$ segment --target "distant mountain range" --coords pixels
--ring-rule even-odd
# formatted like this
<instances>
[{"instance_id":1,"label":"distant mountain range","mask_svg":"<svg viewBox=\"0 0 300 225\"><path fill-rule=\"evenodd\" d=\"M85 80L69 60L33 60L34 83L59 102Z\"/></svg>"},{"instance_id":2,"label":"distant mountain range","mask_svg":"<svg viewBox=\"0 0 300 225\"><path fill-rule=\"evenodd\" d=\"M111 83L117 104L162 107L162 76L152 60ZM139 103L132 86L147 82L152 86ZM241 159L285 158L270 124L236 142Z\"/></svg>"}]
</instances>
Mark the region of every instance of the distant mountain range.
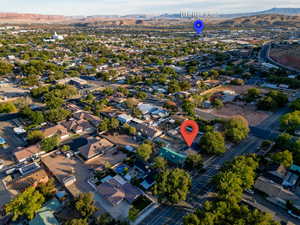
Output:
<instances>
[{"instance_id":1,"label":"distant mountain range","mask_svg":"<svg viewBox=\"0 0 300 225\"><path fill-rule=\"evenodd\" d=\"M229 14L225 14L219 15L220 17L227 18L245 17L246 16L254 16L268 14L273 14L290 15L295 15L299 14L300 16L300 8L273 8L271 9L262 11L254 12L245 13Z\"/></svg>"},{"instance_id":2,"label":"distant mountain range","mask_svg":"<svg viewBox=\"0 0 300 225\"><path fill-rule=\"evenodd\" d=\"M177 19L181 18L180 14L161 14L160 16L156 15L134 14L124 16L112 15L102 15L80 16L74 16L52 15L33 14L25 13L0 13L0 23L59 23L64 22L62 23L84 22L99 21L103 20L105 21L108 19L114 20L127 19L148 20L155 19ZM245 13L229 14L213 15L216 17L227 19L231 19L235 18L253 16L266 15L273 14L291 16L300 15L300 8L273 8L268 10L262 11Z\"/></svg>"},{"instance_id":3,"label":"distant mountain range","mask_svg":"<svg viewBox=\"0 0 300 225\"><path fill-rule=\"evenodd\" d=\"M259 14L261 15L245 16L234 18L228 18L220 22L217 22L217 25L224 27L290 27L299 28L300 26L300 15L292 15L272 14Z\"/></svg>"}]
</instances>

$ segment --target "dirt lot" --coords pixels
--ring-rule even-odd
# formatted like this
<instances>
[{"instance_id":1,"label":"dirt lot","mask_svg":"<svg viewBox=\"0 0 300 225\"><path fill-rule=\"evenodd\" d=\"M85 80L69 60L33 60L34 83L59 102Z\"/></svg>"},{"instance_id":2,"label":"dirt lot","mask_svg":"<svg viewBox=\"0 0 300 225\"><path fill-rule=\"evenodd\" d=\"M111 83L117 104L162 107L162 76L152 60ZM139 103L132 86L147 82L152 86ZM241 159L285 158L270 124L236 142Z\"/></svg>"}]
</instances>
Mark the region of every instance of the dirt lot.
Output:
<instances>
[{"instance_id":1,"label":"dirt lot","mask_svg":"<svg viewBox=\"0 0 300 225\"><path fill-rule=\"evenodd\" d=\"M204 110L206 109L201 109L201 111L211 114L215 116L225 118L229 118L235 116L240 115L244 117L248 120L250 125L253 126L257 125L271 115L271 113L263 111L258 111L255 106L246 105L248 106L240 105L242 106L231 103L227 103L220 109L210 109Z\"/></svg>"},{"instance_id":2,"label":"dirt lot","mask_svg":"<svg viewBox=\"0 0 300 225\"><path fill-rule=\"evenodd\" d=\"M234 85L230 85L226 86L222 86L210 89L200 94L203 95L212 94L216 93L231 90L229 91L234 91L238 94L242 94L246 93L248 89L253 88L258 88L260 89L262 93L266 93L269 91L266 89L262 89L256 86L252 85L240 85L242 86Z\"/></svg>"},{"instance_id":3,"label":"dirt lot","mask_svg":"<svg viewBox=\"0 0 300 225\"><path fill-rule=\"evenodd\" d=\"M300 69L300 45L294 45L292 46L285 46L276 48L272 48L270 52L270 57L276 61L282 64L296 69Z\"/></svg>"}]
</instances>

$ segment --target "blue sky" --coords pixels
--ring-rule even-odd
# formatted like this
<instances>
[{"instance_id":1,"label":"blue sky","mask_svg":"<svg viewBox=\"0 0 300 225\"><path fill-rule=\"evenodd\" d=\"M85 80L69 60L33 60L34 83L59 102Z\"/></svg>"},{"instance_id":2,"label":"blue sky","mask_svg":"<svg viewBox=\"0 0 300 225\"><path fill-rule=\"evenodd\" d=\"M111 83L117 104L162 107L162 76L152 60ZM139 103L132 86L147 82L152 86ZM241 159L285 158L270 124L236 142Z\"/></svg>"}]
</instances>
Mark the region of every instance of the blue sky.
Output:
<instances>
[{"instance_id":1,"label":"blue sky","mask_svg":"<svg viewBox=\"0 0 300 225\"><path fill-rule=\"evenodd\" d=\"M192 11L226 13L246 12L269 9L273 7L295 7L300 8L300 0L247 0L249 1L241 0L0 0L1 7L0 11L5 12L35 13L52 14L75 15L95 15L116 14L125 15L123 14L144 13L150 14L157 13L177 13L184 10Z\"/></svg>"}]
</instances>

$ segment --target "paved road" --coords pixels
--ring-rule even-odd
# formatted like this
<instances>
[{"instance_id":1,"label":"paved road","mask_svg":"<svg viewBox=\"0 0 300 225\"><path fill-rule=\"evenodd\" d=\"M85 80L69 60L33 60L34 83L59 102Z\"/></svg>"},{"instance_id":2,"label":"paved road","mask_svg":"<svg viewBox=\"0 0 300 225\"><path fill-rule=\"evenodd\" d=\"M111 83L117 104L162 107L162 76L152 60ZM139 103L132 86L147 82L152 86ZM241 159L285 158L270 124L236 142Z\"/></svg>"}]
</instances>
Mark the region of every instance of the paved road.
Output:
<instances>
[{"instance_id":1,"label":"paved road","mask_svg":"<svg viewBox=\"0 0 300 225\"><path fill-rule=\"evenodd\" d=\"M207 194L214 188L210 183L212 177L216 175L224 163L231 160L235 157L239 155L244 155L256 152L261 143L261 139L277 138L279 132L275 129L279 127L279 118L290 110L286 107L274 113L260 124L257 126L251 128L251 135L245 140L233 149L229 149L224 155L216 157L211 161L205 172L201 175L193 178L192 185L190 192L187 198L187 202L193 207L196 208L201 207L203 202L208 198ZM177 206L168 206L162 205L159 207L147 217L139 224L146 225L164 225L168 224L177 225L181 225L183 216L187 213L185 208ZM267 53L269 45L264 45L259 55L259 61L268 61ZM300 92L298 92L296 96L300 96Z\"/></svg>"},{"instance_id":2,"label":"paved road","mask_svg":"<svg viewBox=\"0 0 300 225\"><path fill-rule=\"evenodd\" d=\"M275 61L270 57L269 56L269 52L271 48L271 42L270 42L263 45L258 58L260 62L266 62L271 63L283 69L288 70L290 71L299 73L300 71L300 70L294 68L281 64L280 63Z\"/></svg>"},{"instance_id":3,"label":"paved road","mask_svg":"<svg viewBox=\"0 0 300 225\"><path fill-rule=\"evenodd\" d=\"M262 141L254 131L248 138L235 147L229 150L223 155L214 158L210 163L206 169L205 173L197 177L193 177L192 186L190 192L187 198L187 202L191 205L191 207L197 208L201 207L203 202L208 198L207 194L215 188L210 184L211 178L217 174L219 170L225 162L230 161L235 157L239 155L244 155L256 152ZM186 210L182 207L178 207L166 206L162 205L158 208L142 221L141 225L151 225L182 224L182 219L185 214L186 216ZM258 129L262 129L268 131L272 133L275 127L278 126L278 120L284 113L288 112L288 108L283 108L273 114L256 127Z\"/></svg>"},{"instance_id":4,"label":"paved road","mask_svg":"<svg viewBox=\"0 0 300 225\"><path fill-rule=\"evenodd\" d=\"M251 136L247 139L234 148L227 151L224 155L216 157L206 169L205 173L197 177L193 178L192 187L188 196L187 200L193 208L201 207L202 203L207 199L207 193L213 190L213 186L210 184L211 178L217 174L222 165L226 162L232 160L236 156L255 152L257 148L260 144L260 139ZM146 225L153 225L178 224L178 225L182 224L182 219L185 214L186 216L187 210L184 208L179 206L175 207L163 205L159 207L147 217L139 224Z\"/></svg>"}]
</instances>

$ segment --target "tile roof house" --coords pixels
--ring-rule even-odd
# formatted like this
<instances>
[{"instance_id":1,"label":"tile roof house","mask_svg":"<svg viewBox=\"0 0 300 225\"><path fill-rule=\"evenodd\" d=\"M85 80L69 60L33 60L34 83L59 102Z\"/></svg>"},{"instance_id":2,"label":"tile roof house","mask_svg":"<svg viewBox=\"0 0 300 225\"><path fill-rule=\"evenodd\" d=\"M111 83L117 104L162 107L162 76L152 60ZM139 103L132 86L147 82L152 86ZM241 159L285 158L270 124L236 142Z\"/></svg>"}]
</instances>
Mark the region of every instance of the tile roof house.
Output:
<instances>
[{"instance_id":1,"label":"tile roof house","mask_svg":"<svg viewBox=\"0 0 300 225\"><path fill-rule=\"evenodd\" d=\"M102 154L107 150L111 149L114 145L106 139L104 138L100 138L90 137L86 140L88 140L88 143L85 145L79 148L80 154L87 160L92 158L98 155Z\"/></svg>"},{"instance_id":2,"label":"tile roof house","mask_svg":"<svg viewBox=\"0 0 300 225\"><path fill-rule=\"evenodd\" d=\"M80 107L76 106L78 105L73 104L69 103L71 104L67 104L67 106L66 106L68 110L72 112L73 113L81 111Z\"/></svg>"},{"instance_id":3,"label":"tile roof house","mask_svg":"<svg viewBox=\"0 0 300 225\"><path fill-rule=\"evenodd\" d=\"M97 187L97 191L101 194L102 197L112 205L115 206L119 204L124 200L125 200L130 203L131 203L142 194L142 191L136 187L131 184L126 182L122 177L117 176L113 178L112 178L105 182L101 184Z\"/></svg>"},{"instance_id":4,"label":"tile roof house","mask_svg":"<svg viewBox=\"0 0 300 225\"><path fill-rule=\"evenodd\" d=\"M22 149L18 151L14 152L14 156L18 162L23 162L33 157L36 157L41 155L45 153L43 150L42 152L38 144L37 145L33 145Z\"/></svg>"},{"instance_id":5,"label":"tile roof house","mask_svg":"<svg viewBox=\"0 0 300 225\"><path fill-rule=\"evenodd\" d=\"M125 196L124 192L122 192L118 186L114 185L112 181L108 181L101 184L97 187L98 192L100 193L102 197L112 205L115 205L113 206L120 204L121 200L122 202Z\"/></svg>"},{"instance_id":6,"label":"tile roof house","mask_svg":"<svg viewBox=\"0 0 300 225\"><path fill-rule=\"evenodd\" d=\"M68 138L69 136L69 134L67 130L64 126L60 125L58 125L42 130L44 137L49 138L47 137L51 137L55 135L59 135L62 140Z\"/></svg>"},{"instance_id":7,"label":"tile roof house","mask_svg":"<svg viewBox=\"0 0 300 225\"><path fill-rule=\"evenodd\" d=\"M80 120L70 120L62 122L61 125L65 127L69 131L73 132L77 134L82 133L90 133L95 131L95 128L86 120L82 119Z\"/></svg>"},{"instance_id":8,"label":"tile roof house","mask_svg":"<svg viewBox=\"0 0 300 225\"><path fill-rule=\"evenodd\" d=\"M262 192L266 194L272 199L280 199L284 201L299 201L300 199L299 197L292 192L286 189L285 189L280 185L275 183L268 179L264 177L260 176L261 177L258 177L254 185L254 188L257 190Z\"/></svg>"},{"instance_id":9,"label":"tile roof house","mask_svg":"<svg viewBox=\"0 0 300 225\"><path fill-rule=\"evenodd\" d=\"M163 132L160 130L156 128L143 123L139 123L131 122L128 124L136 128L138 132L139 132L144 136L150 139L153 139L161 135L162 135Z\"/></svg>"},{"instance_id":10,"label":"tile roof house","mask_svg":"<svg viewBox=\"0 0 300 225\"><path fill-rule=\"evenodd\" d=\"M90 122L93 126L98 127L98 126L100 123L101 119L98 117L86 112L75 112L77 113L73 113L73 117L78 120L84 119Z\"/></svg>"}]
</instances>

